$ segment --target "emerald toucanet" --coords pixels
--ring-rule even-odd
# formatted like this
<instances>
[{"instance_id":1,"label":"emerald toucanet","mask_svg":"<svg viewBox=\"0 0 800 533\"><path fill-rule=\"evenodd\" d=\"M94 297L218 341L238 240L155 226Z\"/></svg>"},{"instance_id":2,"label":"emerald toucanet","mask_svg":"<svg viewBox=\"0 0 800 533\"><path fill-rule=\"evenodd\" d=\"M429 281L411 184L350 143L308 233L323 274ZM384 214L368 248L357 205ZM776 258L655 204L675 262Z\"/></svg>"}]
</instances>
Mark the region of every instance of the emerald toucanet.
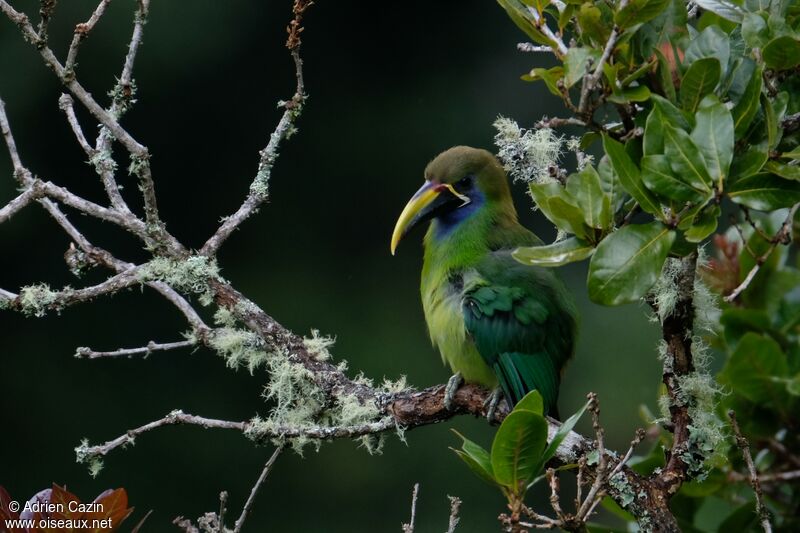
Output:
<instances>
[{"instance_id":1,"label":"emerald toucanet","mask_svg":"<svg viewBox=\"0 0 800 533\"><path fill-rule=\"evenodd\" d=\"M432 221L425 237L421 287L423 309L432 341L454 373L448 385L445 401L449 407L455 392L463 380L493 389L495 406L501 389L511 407L532 390L538 390L544 399L545 411L555 415L561 372L573 352L576 330L576 311L572 296L552 269L522 265L511 256L516 247L542 244L539 238L519 223L504 169L489 151L462 146L446 150L426 166L424 184L409 201L396 223L391 243L392 255L400 241L413 227L428 220Z\"/></svg>"}]
</instances>

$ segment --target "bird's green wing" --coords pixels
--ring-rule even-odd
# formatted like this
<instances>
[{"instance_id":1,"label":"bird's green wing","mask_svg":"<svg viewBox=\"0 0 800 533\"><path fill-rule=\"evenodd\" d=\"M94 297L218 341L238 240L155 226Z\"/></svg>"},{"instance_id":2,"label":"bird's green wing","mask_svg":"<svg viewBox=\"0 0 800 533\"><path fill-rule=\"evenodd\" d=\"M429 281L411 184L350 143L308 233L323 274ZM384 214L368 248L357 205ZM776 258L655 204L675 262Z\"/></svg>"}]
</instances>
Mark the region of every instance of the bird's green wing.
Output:
<instances>
[{"instance_id":1,"label":"bird's green wing","mask_svg":"<svg viewBox=\"0 0 800 533\"><path fill-rule=\"evenodd\" d=\"M480 355L494 371L509 403L515 404L531 390L539 390L544 399L546 412L556 409L561 369L573 352L576 323L574 305L568 292L552 270L522 265L514 260L506 250L490 254L476 266L475 275L465 283L463 301L465 325Z\"/></svg>"}]
</instances>

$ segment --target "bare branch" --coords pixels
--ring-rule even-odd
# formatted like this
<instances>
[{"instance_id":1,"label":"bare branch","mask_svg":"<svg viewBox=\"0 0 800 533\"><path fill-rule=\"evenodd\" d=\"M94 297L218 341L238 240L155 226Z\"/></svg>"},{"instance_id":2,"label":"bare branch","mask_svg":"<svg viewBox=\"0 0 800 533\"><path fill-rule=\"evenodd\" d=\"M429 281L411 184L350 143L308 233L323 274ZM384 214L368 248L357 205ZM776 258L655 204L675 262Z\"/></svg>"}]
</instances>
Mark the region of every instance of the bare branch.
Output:
<instances>
[{"instance_id":1,"label":"bare branch","mask_svg":"<svg viewBox=\"0 0 800 533\"><path fill-rule=\"evenodd\" d=\"M735 435L735 441L741 452L747 466L750 476L749 480L755 494L756 502L756 509L762 528L765 533L772 533L772 527L770 521L770 514L763 502L763 495L757 470L753 461L748 441L743 435L741 431L734 410L729 410L727 414L731 422L731 425Z\"/></svg>"},{"instance_id":2,"label":"bare branch","mask_svg":"<svg viewBox=\"0 0 800 533\"><path fill-rule=\"evenodd\" d=\"M134 443L135 438L142 434L163 426L172 425L193 425L200 426L206 429L214 428L219 429L234 429L243 432L247 427L247 423L213 419L206 418L184 413L180 410L175 410L162 418L134 429L129 430L124 434L101 445L79 447L79 458L102 457L119 447Z\"/></svg>"},{"instance_id":3,"label":"bare branch","mask_svg":"<svg viewBox=\"0 0 800 533\"><path fill-rule=\"evenodd\" d=\"M157 343L150 341L146 346L138 348L120 349L113 351L99 352L86 347L81 347L77 348L75 356L79 358L95 359L100 358L118 358L123 357L130 358L138 355L149 356L152 352L161 351L166 351L195 346L197 343L193 340L188 340L184 341L179 341L168 343Z\"/></svg>"},{"instance_id":4,"label":"bare branch","mask_svg":"<svg viewBox=\"0 0 800 533\"><path fill-rule=\"evenodd\" d=\"M101 0L88 20L84 23L77 24L74 31L73 39L69 48L65 65L66 71L74 71L80 44L86 38L102 16L111 0Z\"/></svg>"},{"instance_id":5,"label":"bare branch","mask_svg":"<svg viewBox=\"0 0 800 533\"><path fill-rule=\"evenodd\" d=\"M59 107L65 114L69 124L77 140L81 147L90 159L94 156L95 151L89 144L82 130L74 110L74 102L72 98L69 94L63 93L59 99Z\"/></svg>"},{"instance_id":6,"label":"bare branch","mask_svg":"<svg viewBox=\"0 0 800 533\"><path fill-rule=\"evenodd\" d=\"M535 45L529 42L521 42L517 44L517 49L522 52L531 53L555 53L551 47L542 45Z\"/></svg>"},{"instance_id":7,"label":"bare branch","mask_svg":"<svg viewBox=\"0 0 800 533\"><path fill-rule=\"evenodd\" d=\"M0 210L0 224L6 221L32 202L41 197L44 193L41 186L41 182L35 182L33 186L29 188L12 200Z\"/></svg>"},{"instance_id":8,"label":"bare branch","mask_svg":"<svg viewBox=\"0 0 800 533\"><path fill-rule=\"evenodd\" d=\"M242 513L235 523L233 533L239 533L249 513L257 494L270 472L276 460L283 450L283 446L278 446L269 459L252 489L250 494L244 506Z\"/></svg>"},{"instance_id":9,"label":"bare branch","mask_svg":"<svg viewBox=\"0 0 800 533\"><path fill-rule=\"evenodd\" d=\"M403 533L414 533L416 517L416 508L418 499L419 487L419 483L415 483L412 493L411 511L410 522L402 524L402 529Z\"/></svg>"},{"instance_id":10,"label":"bare branch","mask_svg":"<svg viewBox=\"0 0 800 533\"><path fill-rule=\"evenodd\" d=\"M555 34L548 26L544 17L540 15L536 9L532 7L528 7L528 9L531 14L537 28L546 36L555 43L557 52L553 52L559 57L567 54L568 49L559 35Z\"/></svg>"},{"instance_id":11,"label":"bare branch","mask_svg":"<svg viewBox=\"0 0 800 533\"><path fill-rule=\"evenodd\" d=\"M301 41L299 36L302 31L301 23L304 12L312 3L304 0L296 0L294 4L294 17L288 28L287 46L290 50L294 62L297 83L295 93L291 99L280 104L285 109L265 148L260 153L260 160L257 173L251 185L247 198L235 213L225 218L222 224L200 249L200 255L213 256L229 236L266 201L268 194L268 186L271 173L276 160L281 142L289 137L295 130L295 123L301 113L306 99L301 58L299 54Z\"/></svg>"}]
</instances>

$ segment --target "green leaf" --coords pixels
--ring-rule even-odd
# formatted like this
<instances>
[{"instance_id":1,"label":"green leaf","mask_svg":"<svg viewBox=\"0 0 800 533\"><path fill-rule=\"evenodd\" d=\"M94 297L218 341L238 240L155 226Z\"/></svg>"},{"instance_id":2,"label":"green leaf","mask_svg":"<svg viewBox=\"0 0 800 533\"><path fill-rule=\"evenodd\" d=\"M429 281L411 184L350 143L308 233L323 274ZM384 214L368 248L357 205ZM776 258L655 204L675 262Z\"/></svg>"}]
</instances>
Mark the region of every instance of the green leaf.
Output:
<instances>
[{"instance_id":1,"label":"green leaf","mask_svg":"<svg viewBox=\"0 0 800 533\"><path fill-rule=\"evenodd\" d=\"M733 202L747 206L757 210L770 211L791 206L800 201L800 182L791 181L768 174L757 174L737 180L728 190L728 195Z\"/></svg>"},{"instance_id":2,"label":"green leaf","mask_svg":"<svg viewBox=\"0 0 800 533\"><path fill-rule=\"evenodd\" d=\"M665 154L674 173L681 176L694 188L700 190L712 185L712 180L708 173L705 162L699 148L687 133L670 125L665 125L663 132L664 136Z\"/></svg>"},{"instance_id":3,"label":"green leaf","mask_svg":"<svg viewBox=\"0 0 800 533\"><path fill-rule=\"evenodd\" d=\"M768 154L765 145L752 145L742 154L738 155L733 158L729 175L733 179L738 179L750 176L759 172L768 158Z\"/></svg>"},{"instance_id":4,"label":"green leaf","mask_svg":"<svg viewBox=\"0 0 800 533\"><path fill-rule=\"evenodd\" d=\"M704 184L701 188L696 188L685 180L685 176L672 171L667 157L663 155L650 155L642 157L642 178L646 186L655 193L665 198L679 202L699 202L708 200L712 195L711 189Z\"/></svg>"},{"instance_id":5,"label":"green leaf","mask_svg":"<svg viewBox=\"0 0 800 533\"><path fill-rule=\"evenodd\" d=\"M593 253L594 247L590 244L575 237L571 237L545 246L522 247L514 251L512 255L518 261L525 264L537 266L545 266L554 267L585 259Z\"/></svg>"},{"instance_id":6,"label":"green leaf","mask_svg":"<svg viewBox=\"0 0 800 533\"><path fill-rule=\"evenodd\" d=\"M788 70L800 64L800 41L787 35L774 38L762 48L762 56L767 66L776 70Z\"/></svg>"},{"instance_id":7,"label":"green leaf","mask_svg":"<svg viewBox=\"0 0 800 533\"><path fill-rule=\"evenodd\" d=\"M720 374L720 380L731 387L735 393L757 403L775 402L783 398L784 387L775 378L787 377L788 369L785 355L778 344L773 339L755 333L749 332L742 337L734 351L729 358Z\"/></svg>"},{"instance_id":8,"label":"green leaf","mask_svg":"<svg viewBox=\"0 0 800 533\"><path fill-rule=\"evenodd\" d=\"M600 160L597 166L597 169L600 180L601 187L610 200L612 216L622 207L626 194L620 182L619 178L611 165L609 158L604 155Z\"/></svg>"},{"instance_id":9,"label":"green leaf","mask_svg":"<svg viewBox=\"0 0 800 533\"><path fill-rule=\"evenodd\" d=\"M540 462L547 438L547 423L543 416L527 410L515 410L506 417L497 431L493 443L491 451L491 463L494 474L495 480L515 493L520 494L524 492L525 486L539 473L536 469Z\"/></svg>"},{"instance_id":10,"label":"green leaf","mask_svg":"<svg viewBox=\"0 0 800 533\"><path fill-rule=\"evenodd\" d=\"M784 152L780 154L781 159L782 158L789 159L791 160L800 159L800 147L797 147L792 150L788 152Z\"/></svg>"},{"instance_id":11,"label":"green leaf","mask_svg":"<svg viewBox=\"0 0 800 533\"><path fill-rule=\"evenodd\" d=\"M616 90L613 94L608 97L608 101L614 103L623 104L631 102L642 102L648 100L650 97L651 93L647 86L640 85L638 86L625 88L620 90Z\"/></svg>"},{"instance_id":12,"label":"green leaf","mask_svg":"<svg viewBox=\"0 0 800 533\"><path fill-rule=\"evenodd\" d=\"M559 228L574 234L579 237L585 237L582 212L576 205L575 199L558 183L532 183L529 188L532 196L537 205L544 215Z\"/></svg>"},{"instance_id":13,"label":"green leaf","mask_svg":"<svg viewBox=\"0 0 800 533\"><path fill-rule=\"evenodd\" d=\"M684 61L684 65L688 66L701 59L713 57L718 59L722 71L726 71L728 65L730 54L730 37L726 34L716 25L712 25L705 28L696 38L692 39L685 52Z\"/></svg>"},{"instance_id":14,"label":"green leaf","mask_svg":"<svg viewBox=\"0 0 800 533\"><path fill-rule=\"evenodd\" d=\"M657 200L649 190L645 187L641 177L639 169L632 160L621 143L604 134L603 137L603 146L613 168L623 187L639 204L643 210L659 217L663 216L660 206Z\"/></svg>"},{"instance_id":15,"label":"green leaf","mask_svg":"<svg viewBox=\"0 0 800 533\"><path fill-rule=\"evenodd\" d=\"M496 0L505 10L510 19L530 38L537 43L549 46L556 46L556 44L537 28L533 16L526 6L518 0Z\"/></svg>"},{"instance_id":16,"label":"green leaf","mask_svg":"<svg viewBox=\"0 0 800 533\"><path fill-rule=\"evenodd\" d=\"M745 12L742 8L730 0L698 0L694 3L706 10L710 11L727 20L734 22L741 22L743 16Z\"/></svg>"},{"instance_id":17,"label":"green leaf","mask_svg":"<svg viewBox=\"0 0 800 533\"><path fill-rule=\"evenodd\" d=\"M489 484L496 486L497 484L494 478L489 452L479 445L468 439L457 431L452 430L456 435L462 439L462 450L452 450L462 459L475 474Z\"/></svg>"},{"instance_id":18,"label":"green leaf","mask_svg":"<svg viewBox=\"0 0 800 533\"><path fill-rule=\"evenodd\" d=\"M718 59L713 57L699 59L690 65L681 82L680 96L682 107L689 112L694 113L703 97L712 92L719 82L721 74L721 67Z\"/></svg>"},{"instance_id":19,"label":"green leaf","mask_svg":"<svg viewBox=\"0 0 800 533\"><path fill-rule=\"evenodd\" d=\"M602 13L597 7L588 3L583 3L578 11L577 18L578 24L583 31L584 40L587 37L595 43L599 45L606 42L610 34L611 28L602 19Z\"/></svg>"},{"instance_id":20,"label":"green leaf","mask_svg":"<svg viewBox=\"0 0 800 533\"><path fill-rule=\"evenodd\" d=\"M800 166L790 165L776 161L769 161L763 166L763 170L789 180L800 181Z\"/></svg>"},{"instance_id":21,"label":"green leaf","mask_svg":"<svg viewBox=\"0 0 800 533\"><path fill-rule=\"evenodd\" d=\"M653 108L647 118L646 122L643 146L644 155L664 154L663 128L665 124L670 124L679 128L686 130L690 129L690 125L680 110L669 101L653 93L652 98L654 104Z\"/></svg>"},{"instance_id":22,"label":"green leaf","mask_svg":"<svg viewBox=\"0 0 800 533\"><path fill-rule=\"evenodd\" d=\"M558 81L564 76L564 69L560 65L549 69L541 68L533 68L529 74L522 76L523 81L533 81L542 80L553 95L561 97L561 92L558 86Z\"/></svg>"},{"instance_id":23,"label":"green leaf","mask_svg":"<svg viewBox=\"0 0 800 533\"><path fill-rule=\"evenodd\" d=\"M786 383L786 388L787 392L793 396L800 396L800 374L796 374L793 378L789 379Z\"/></svg>"},{"instance_id":24,"label":"green leaf","mask_svg":"<svg viewBox=\"0 0 800 533\"><path fill-rule=\"evenodd\" d=\"M595 49L587 47L571 47L568 51L564 60L565 80L566 87L570 88L576 83L581 80L586 73L587 66L590 58L596 62L600 56L599 52Z\"/></svg>"},{"instance_id":25,"label":"green leaf","mask_svg":"<svg viewBox=\"0 0 800 533\"><path fill-rule=\"evenodd\" d=\"M566 420L559 428L543 453L541 461L542 466L546 464L556 453L557 449L585 412L590 402L587 402L575 413Z\"/></svg>"},{"instance_id":26,"label":"green leaf","mask_svg":"<svg viewBox=\"0 0 800 533\"><path fill-rule=\"evenodd\" d=\"M733 109L732 114L734 122L735 135L738 140L745 134L755 115L758 110L762 84L762 71L760 67L756 68L739 101Z\"/></svg>"},{"instance_id":27,"label":"green leaf","mask_svg":"<svg viewBox=\"0 0 800 533\"><path fill-rule=\"evenodd\" d=\"M626 226L607 236L599 245L590 262L588 281L589 296L594 302L606 305L618 305L635 301L644 296L657 280L668 252L675 238L675 232L657 221L647 224Z\"/></svg>"},{"instance_id":28,"label":"green leaf","mask_svg":"<svg viewBox=\"0 0 800 533\"><path fill-rule=\"evenodd\" d=\"M544 404L543 398L540 392L536 390L533 390L528 393L515 405L513 410L526 410L531 411L541 416L544 416Z\"/></svg>"},{"instance_id":29,"label":"green leaf","mask_svg":"<svg viewBox=\"0 0 800 533\"><path fill-rule=\"evenodd\" d=\"M576 201L578 207L582 210L585 223L591 228L604 229L609 227L611 223L610 201L601 188L600 177L591 165L587 165L581 172L569 176L566 185L566 189Z\"/></svg>"},{"instance_id":30,"label":"green leaf","mask_svg":"<svg viewBox=\"0 0 800 533\"><path fill-rule=\"evenodd\" d=\"M657 17L664 9L669 4L670 0L630 0L624 8L617 12L614 19L616 24L622 28L628 28L637 24L641 24L649 21Z\"/></svg>"},{"instance_id":31,"label":"green leaf","mask_svg":"<svg viewBox=\"0 0 800 533\"><path fill-rule=\"evenodd\" d=\"M734 142L734 130L733 121L730 111L714 97L707 97L696 114L696 124L690 136L699 149L704 159L706 168L713 182L721 184L727 176L733 156Z\"/></svg>"},{"instance_id":32,"label":"green leaf","mask_svg":"<svg viewBox=\"0 0 800 533\"><path fill-rule=\"evenodd\" d=\"M761 48L768 41L769 33L766 22L763 17L755 13L745 13L742 23L742 36L749 47L754 48Z\"/></svg>"},{"instance_id":33,"label":"green leaf","mask_svg":"<svg viewBox=\"0 0 800 533\"><path fill-rule=\"evenodd\" d=\"M658 75L658 80L667 98L672 102L676 102L677 100L675 88L675 82L670 64L669 62L663 54L658 48L654 48L654 53L658 61L657 73Z\"/></svg>"},{"instance_id":34,"label":"green leaf","mask_svg":"<svg viewBox=\"0 0 800 533\"><path fill-rule=\"evenodd\" d=\"M685 237L688 242L695 243L699 243L716 231L721 210L719 206L714 204L701 211L695 218L691 227L685 233Z\"/></svg>"}]
</instances>

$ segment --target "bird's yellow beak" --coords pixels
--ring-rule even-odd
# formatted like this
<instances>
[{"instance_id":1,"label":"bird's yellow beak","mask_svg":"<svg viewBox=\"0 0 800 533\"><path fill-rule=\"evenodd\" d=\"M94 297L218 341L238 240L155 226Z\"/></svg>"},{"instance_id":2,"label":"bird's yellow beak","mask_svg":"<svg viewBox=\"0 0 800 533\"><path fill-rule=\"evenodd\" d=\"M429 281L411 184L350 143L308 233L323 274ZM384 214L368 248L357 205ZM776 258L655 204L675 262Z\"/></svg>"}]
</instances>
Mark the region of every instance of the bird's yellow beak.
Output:
<instances>
[{"instance_id":1,"label":"bird's yellow beak","mask_svg":"<svg viewBox=\"0 0 800 533\"><path fill-rule=\"evenodd\" d=\"M426 181L424 185L416 192L406 205L396 223L392 236L390 249L393 256L401 239L414 227L418 224L433 217L446 206L453 208L462 207L471 202L470 198L457 192L451 184L444 184Z\"/></svg>"}]
</instances>

